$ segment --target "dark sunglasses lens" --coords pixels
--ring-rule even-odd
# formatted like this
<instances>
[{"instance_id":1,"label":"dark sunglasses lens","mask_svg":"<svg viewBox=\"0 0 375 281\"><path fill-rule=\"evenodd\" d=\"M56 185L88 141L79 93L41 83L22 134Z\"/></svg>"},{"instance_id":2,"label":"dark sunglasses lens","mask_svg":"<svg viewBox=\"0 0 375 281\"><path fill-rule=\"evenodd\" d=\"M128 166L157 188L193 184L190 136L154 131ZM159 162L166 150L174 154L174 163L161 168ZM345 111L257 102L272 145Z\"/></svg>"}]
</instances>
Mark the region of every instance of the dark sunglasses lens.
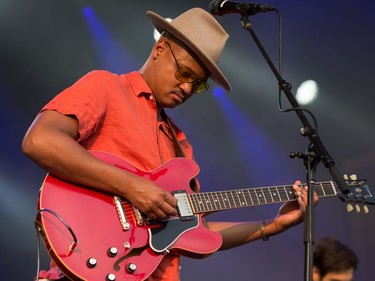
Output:
<instances>
[{"instance_id":1,"label":"dark sunglasses lens","mask_svg":"<svg viewBox=\"0 0 375 281\"><path fill-rule=\"evenodd\" d=\"M182 82L192 83L194 84L193 87L192 91L195 93L200 93L206 91L209 87L208 83L199 81L196 78L196 77L195 73L190 70L189 68L181 67L176 71L176 75L175 75L178 80Z\"/></svg>"},{"instance_id":2,"label":"dark sunglasses lens","mask_svg":"<svg viewBox=\"0 0 375 281\"><path fill-rule=\"evenodd\" d=\"M208 90L209 86L209 84L205 82L202 82L193 86L193 92L196 93L201 93L207 90Z\"/></svg>"}]
</instances>

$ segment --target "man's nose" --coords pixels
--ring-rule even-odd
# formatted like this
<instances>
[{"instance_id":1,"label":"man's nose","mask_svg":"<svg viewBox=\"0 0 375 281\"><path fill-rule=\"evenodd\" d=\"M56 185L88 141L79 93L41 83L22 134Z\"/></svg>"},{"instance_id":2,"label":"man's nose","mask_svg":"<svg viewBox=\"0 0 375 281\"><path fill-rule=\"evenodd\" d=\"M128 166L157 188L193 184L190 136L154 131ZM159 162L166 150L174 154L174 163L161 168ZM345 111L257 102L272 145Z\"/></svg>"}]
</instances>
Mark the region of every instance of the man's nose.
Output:
<instances>
[{"instance_id":1,"label":"man's nose","mask_svg":"<svg viewBox=\"0 0 375 281\"><path fill-rule=\"evenodd\" d=\"M184 82L180 84L180 88L183 90L186 95L190 96L194 94L193 89L193 83L185 82Z\"/></svg>"}]
</instances>

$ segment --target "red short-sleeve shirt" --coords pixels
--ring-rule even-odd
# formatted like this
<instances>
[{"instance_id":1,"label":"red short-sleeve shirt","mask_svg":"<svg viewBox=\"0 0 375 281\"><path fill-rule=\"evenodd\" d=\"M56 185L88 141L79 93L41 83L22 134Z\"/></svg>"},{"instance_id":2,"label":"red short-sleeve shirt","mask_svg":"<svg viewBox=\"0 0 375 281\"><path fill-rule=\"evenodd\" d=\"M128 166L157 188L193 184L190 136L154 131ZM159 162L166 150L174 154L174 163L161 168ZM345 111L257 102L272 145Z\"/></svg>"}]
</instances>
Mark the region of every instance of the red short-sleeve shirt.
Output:
<instances>
[{"instance_id":1,"label":"red short-sleeve shirt","mask_svg":"<svg viewBox=\"0 0 375 281\"><path fill-rule=\"evenodd\" d=\"M80 135L78 141L82 146L89 150L100 150L116 155L138 168L147 171L152 171L168 160L175 157L175 150L171 131L166 123L157 120L157 108L155 100L150 89L139 72L133 72L121 75L117 75L106 71L96 70L85 75L70 87L64 90L44 106L42 110L54 110L65 115L71 115L76 117L79 123L79 131ZM156 270L148 280L179 281L179 256L167 255ZM182 147L187 158L193 159L192 148L184 133L173 124L179 142ZM41 272L40 278L55 278L61 276L60 271L52 268L50 272Z\"/></svg>"}]
</instances>

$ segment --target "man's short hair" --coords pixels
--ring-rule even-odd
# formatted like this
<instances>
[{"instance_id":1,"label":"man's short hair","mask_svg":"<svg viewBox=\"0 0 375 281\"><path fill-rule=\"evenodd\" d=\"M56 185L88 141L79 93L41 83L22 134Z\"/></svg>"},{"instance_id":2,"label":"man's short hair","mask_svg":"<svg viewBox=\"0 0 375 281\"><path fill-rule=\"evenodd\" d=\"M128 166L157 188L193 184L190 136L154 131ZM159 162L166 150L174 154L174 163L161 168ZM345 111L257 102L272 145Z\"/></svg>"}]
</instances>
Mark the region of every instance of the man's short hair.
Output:
<instances>
[{"instance_id":1,"label":"man's short hair","mask_svg":"<svg viewBox=\"0 0 375 281\"><path fill-rule=\"evenodd\" d=\"M334 238L326 237L318 241L315 247L313 258L313 262L314 266L318 269L321 277L324 277L327 273L334 272L341 272L346 271L351 269L356 270L358 265L358 260L354 252L350 248Z\"/></svg>"}]
</instances>

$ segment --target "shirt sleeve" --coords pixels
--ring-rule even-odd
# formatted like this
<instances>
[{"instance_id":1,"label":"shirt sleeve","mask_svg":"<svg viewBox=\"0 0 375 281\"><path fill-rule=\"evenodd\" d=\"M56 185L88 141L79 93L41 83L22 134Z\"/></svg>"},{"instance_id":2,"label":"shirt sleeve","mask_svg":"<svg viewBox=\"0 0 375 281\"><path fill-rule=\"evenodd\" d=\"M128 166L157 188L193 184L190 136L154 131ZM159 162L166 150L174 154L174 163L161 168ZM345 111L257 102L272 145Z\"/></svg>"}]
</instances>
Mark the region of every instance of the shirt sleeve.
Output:
<instances>
[{"instance_id":1,"label":"shirt sleeve","mask_svg":"<svg viewBox=\"0 0 375 281\"><path fill-rule=\"evenodd\" d=\"M78 142L83 141L97 129L99 124L103 121L107 108L109 91L110 87L108 87L110 83L113 83L113 74L106 71L95 70L85 75L71 86L60 93L51 100L48 104L43 107L42 111L47 110L54 110L62 114L74 116L79 121L79 137Z\"/></svg>"}]
</instances>

